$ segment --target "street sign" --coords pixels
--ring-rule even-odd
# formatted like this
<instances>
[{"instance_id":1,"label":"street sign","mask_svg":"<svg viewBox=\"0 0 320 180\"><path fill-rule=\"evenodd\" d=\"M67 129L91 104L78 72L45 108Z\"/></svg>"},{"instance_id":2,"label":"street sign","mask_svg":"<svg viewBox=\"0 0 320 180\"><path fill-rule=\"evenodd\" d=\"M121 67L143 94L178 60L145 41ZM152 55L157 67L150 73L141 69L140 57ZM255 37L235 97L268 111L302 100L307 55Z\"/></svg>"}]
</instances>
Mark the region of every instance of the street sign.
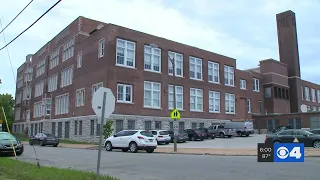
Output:
<instances>
[{"instance_id":1,"label":"street sign","mask_svg":"<svg viewBox=\"0 0 320 180\"><path fill-rule=\"evenodd\" d=\"M99 118L103 117L102 116L103 107L102 109L104 94L105 92L106 94L105 103L106 101L104 112L104 118L109 118L110 115L114 112L115 106L115 97L112 92L111 89L103 87L101 87L93 94L92 101L92 108L97 116ZM107 123L105 122L107 121L103 120L103 124ZM99 124L102 122L98 121L98 125Z\"/></svg>"},{"instance_id":2,"label":"street sign","mask_svg":"<svg viewBox=\"0 0 320 180\"><path fill-rule=\"evenodd\" d=\"M170 116L171 118L176 120L179 119L180 119L180 112L176 109L175 109L171 112Z\"/></svg>"}]
</instances>

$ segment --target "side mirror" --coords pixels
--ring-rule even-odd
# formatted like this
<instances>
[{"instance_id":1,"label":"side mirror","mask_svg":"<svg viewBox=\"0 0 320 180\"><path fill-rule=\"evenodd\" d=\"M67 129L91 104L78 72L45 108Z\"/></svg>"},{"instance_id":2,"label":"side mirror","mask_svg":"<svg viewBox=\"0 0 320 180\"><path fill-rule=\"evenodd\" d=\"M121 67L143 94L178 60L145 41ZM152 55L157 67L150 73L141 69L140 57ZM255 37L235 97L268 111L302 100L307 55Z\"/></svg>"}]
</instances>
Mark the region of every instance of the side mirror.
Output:
<instances>
[{"instance_id":1,"label":"side mirror","mask_svg":"<svg viewBox=\"0 0 320 180\"><path fill-rule=\"evenodd\" d=\"M115 135L112 136L117 137L116 133Z\"/></svg>"},{"instance_id":2,"label":"side mirror","mask_svg":"<svg viewBox=\"0 0 320 180\"><path fill-rule=\"evenodd\" d=\"M304 137L308 137L308 134L304 134Z\"/></svg>"}]
</instances>

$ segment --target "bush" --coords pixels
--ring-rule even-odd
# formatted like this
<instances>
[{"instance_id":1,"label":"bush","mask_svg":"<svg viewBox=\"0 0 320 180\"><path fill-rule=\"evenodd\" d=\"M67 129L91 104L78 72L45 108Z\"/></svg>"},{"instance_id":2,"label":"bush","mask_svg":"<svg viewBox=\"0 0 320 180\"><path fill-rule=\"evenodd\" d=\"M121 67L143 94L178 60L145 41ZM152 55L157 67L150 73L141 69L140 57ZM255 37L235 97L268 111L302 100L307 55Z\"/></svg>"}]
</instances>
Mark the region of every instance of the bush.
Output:
<instances>
[{"instance_id":1,"label":"bush","mask_svg":"<svg viewBox=\"0 0 320 180\"><path fill-rule=\"evenodd\" d=\"M104 129L103 134L105 139L111 136L114 130L113 127L113 121L111 120L107 120L107 122L104 126Z\"/></svg>"}]
</instances>

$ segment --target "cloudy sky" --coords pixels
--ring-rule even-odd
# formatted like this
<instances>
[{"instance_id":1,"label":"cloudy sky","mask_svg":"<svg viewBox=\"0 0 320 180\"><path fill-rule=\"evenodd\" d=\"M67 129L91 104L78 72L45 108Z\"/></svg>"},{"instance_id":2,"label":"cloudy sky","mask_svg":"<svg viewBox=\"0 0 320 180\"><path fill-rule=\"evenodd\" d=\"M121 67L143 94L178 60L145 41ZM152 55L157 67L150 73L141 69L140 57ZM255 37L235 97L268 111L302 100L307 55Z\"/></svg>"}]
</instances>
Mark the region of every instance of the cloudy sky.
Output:
<instances>
[{"instance_id":1,"label":"cloudy sky","mask_svg":"<svg viewBox=\"0 0 320 180\"><path fill-rule=\"evenodd\" d=\"M317 65L320 55L316 53L320 45L320 37L318 33L320 29L320 19L316 18L320 5L320 1L316 0L230 0L226 1L218 0L89 0L64 0L45 16L35 25L8 47L14 72L13 76L7 50L0 51L0 78L3 82L0 86L0 93L15 93L15 82L16 70L25 60L26 55L34 53L61 31L66 26L80 15L101 21L116 24L197 47L237 59L237 69L255 68L260 60L271 58L278 60L278 50L275 14L292 9L296 13L302 78L312 82L320 83L320 72ZM57 1L55 0L34 0L28 8L4 32L7 43L32 23ZM8 24L15 16L30 0L10 0L0 6L0 16L3 27ZM5 45L3 35L0 34L0 46Z\"/></svg>"}]
</instances>

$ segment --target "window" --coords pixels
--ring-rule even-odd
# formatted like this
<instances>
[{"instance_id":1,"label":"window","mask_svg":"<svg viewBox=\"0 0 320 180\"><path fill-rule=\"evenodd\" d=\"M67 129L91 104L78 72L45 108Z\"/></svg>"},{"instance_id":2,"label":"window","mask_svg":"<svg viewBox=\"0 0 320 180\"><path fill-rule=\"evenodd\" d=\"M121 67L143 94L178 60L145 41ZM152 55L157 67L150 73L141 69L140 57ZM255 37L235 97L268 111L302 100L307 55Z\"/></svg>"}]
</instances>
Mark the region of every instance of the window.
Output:
<instances>
[{"instance_id":1,"label":"window","mask_svg":"<svg viewBox=\"0 0 320 180\"><path fill-rule=\"evenodd\" d=\"M317 107L315 106L313 106L313 110L311 111L315 111L313 112L317 111Z\"/></svg>"},{"instance_id":2,"label":"window","mask_svg":"<svg viewBox=\"0 0 320 180\"><path fill-rule=\"evenodd\" d=\"M20 92L16 94L16 97L15 104L20 104L21 103L22 93Z\"/></svg>"},{"instance_id":3,"label":"window","mask_svg":"<svg viewBox=\"0 0 320 180\"><path fill-rule=\"evenodd\" d=\"M220 92L213 91L209 91L209 112L213 112L218 113L220 112Z\"/></svg>"},{"instance_id":4,"label":"window","mask_svg":"<svg viewBox=\"0 0 320 180\"><path fill-rule=\"evenodd\" d=\"M220 82L219 73L219 63L208 61L208 81L212 83L218 83Z\"/></svg>"},{"instance_id":5,"label":"window","mask_svg":"<svg viewBox=\"0 0 320 180\"><path fill-rule=\"evenodd\" d=\"M55 115L66 114L69 112L69 94L65 94L63 95L57 96L55 100Z\"/></svg>"},{"instance_id":6,"label":"window","mask_svg":"<svg viewBox=\"0 0 320 180\"><path fill-rule=\"evenodd\" d=\"M51 131L52 135L56 136L56 124L57 123L53 122L51 124Z\"/></svg>"},{"instance_id":7,"label":"window","mask_svg":"<svg viewBox=\"0 0 320 180\"><path fill-rule=\"evenodd\" d=\"M204 128L205 124L204 126L204 123L199 123L200 128Z\"/></svg>"},{"instance_id":8,"label":"window","mask_svg":"<svg viewBox=\"0 0 320 180\"><path fill-rule=\"evenodd\" d=\"M248 113L251 113L251 100L249 99L247 99L247 105Z\"/></svg>"},{"instance_id":9,"label":"window","mask_svg":"<svg viewBox=\"0 0 320 180\"><path fill-rule=\"evenodd\" d=\"M162 128L161 123L161 121L155 121L155 129L160 130Z\"/></svg>"},{"instance_id":10,"label":"window","mask_svg":"<svg viewBox=\"0 0 320 180\"><path fill-rule=\"evenodd\" d=\"M101 131L100 127L101 129L101 124L96 123L96 136L100 136L100 131L101 133L100 129Z\"/></svg>"},{"instance_id":11,"label":"window","mask_svg":"<svg viewBox=\"0 0 320 180\"><path fill-rule=\"evenodd\" d=\"M258 92L260 91L259 84L259 79L255 78L253 78L253 91Z\"/></svg>"},{"instance_id":12,"label":"window","mask_svg":"<svg viewBox=\"0 0 320 180\"><path fill-rule=\"evenodd\" d=\"M176 100L176 106L175 108L179 110L183 110L183 86L175 86L176 90L175 88ZM168 105L169 109L173 109L174 107L174 93L173 91L174 85L169 85L168 92L169 90L168 99L168 103L169 101Z\"/></svg>"},{"instance_id":13,"label":"window","mask_svg":"<svg viewBox=\"0 0 320 180\"><path fill-rule=\"evenodd\" d=\"M37 97L41 96L43 94L44 86L44 81L40 81L42 82L38 82L35 86L35 95L33 96Z\"/></svg>"},{"instance_id":14,"label":"window","mask_svg":"<svg viewBox=\"0 0 320 180\"><path fill-rule=\"evenodd\" d=\"M92 96L93 94L93 93L97 91L100 87L103 87L103 83L101 83L103 82L96 84L92 86Z\"/></svg>"},{"instance_id":15,"label":"window","mask_svg":"<svg viewBox=\"0 0 320 180\"><path fill-rule=\"evenodd\" d=\"M304 89L302 85L301 87L301 97L303 101L304 99Z\"/></svg>"},{"instance_id":16,"label":"window","mask_svg":"<svg viewBox=\"0 0 320 180\"><path fill-rule=\"evenodd\" d=\"M82 52L81 50L78 54L77 59L77 68L83 67L82 66Z\"/></svg>"},{"instance_id":17,"label":"window","mask_svg":"<svg viewBox=\"0 0 320 180\"><path fill-rule=\"evenodd\" d=\"M225 64L224 69L224 77L225 85L230 86L234 86L234 68L230 66L226 66Z\"/></svg>"},{"instance_id":18,"label":"window","mask_svg":"<svg viewBox=\"0 0 320 180\"><path fill-rule=\"evenodd\" d=\"M54 67L58 66L59 62L59 54L60 50L59 48L57 49L53 52L50 54L49 67L49 69L53 69Z\"/></svg>"},{"instance_id":19,"label":"window","mask_svg":"<svg viewBox=\"0 0 320 180\"><path fill-rule=\"evenodd\" d=\"M74 124L74 135L77 135L78 133L78 121L75 121Z\"/></svg>"},{"instance_id":20,"label":"window","mask_svg":"<svg viewBox=\"0 0 320 180\"><path fill-rule=\"evenodd\" d=\"M240 79L240 89L246 90L247 89L246 84L246 80L242 79Z\"/></svg>"},{"instance_id":21,"label":"window","mask_svg":"<svg viewBox=\"0 0 320 180\"><path fill-rule=\"evenodd\" d=\"M79 107L84 106L85 102L85 88L81 88L83 89L78 89L76 92L76 107Z\"/></svg>"},{"instance_id":22,"label":"window","mask_svg":"<svg viewBox=\"0 0 320 180\"><path fill-rule=\"evenodd\" d=\"M58 138L62 138L62 122L58 122Z\"/></svg>"},{"instance_id":23,"label":"window","mask_svg":"<svg viewBox=\"0 0 320 180\"><path fill-rule=\"evenodd\" d=\"M92 120L90 122L90 135L93 136L94 134L94 126L95 122L96 121Z\"/></svg>"},{"instance_id":24,"label":"window","mask_svg":"<svg viewBox=\"0 0 320 180\"><path fill-rule=\"evenodd\" d=\"M73 38L71 39L63 45L63 57L62 62L66 61L67 60L72 57L73 57L74 53L74 48L75 38Z\"/></svg>"},{"instance_id":25,"label":"window","mask_svg":"<svg viewBox=\"0 0 320 180\"><path fill-rule=\"evenodd\" d=\"M271 87L267 87L266 89L265 87L265 92L264 97L267 98L271 98L272 96L271 91Z\"/></svg>"},{"instance_id":26,"label":"window","mask_svg":"<svg viewBox=\"0 0 320 180\"><path fill-rule=\"evenodd\" d=\"M263 111L263 101L259 101L259 105L260 113L264 112Z\"/></svg>"},{"instance_id":27,"label":"window","mask_svg":"<svg viewBox=\"0 0 320 180\"><path fill-rule=\"evenodd\" d=\"M16 108L15 115L15 121L19 121L20 120L21 110L20 108Z\"/></svg>"},{"instance_id":28,"label":"window","mask_svg":"<svg viewBox=\"0 0 320 180\"><path fill-rule=\"evenodd\" d=\"M117 102L132 103L132 96L133 92L132 92L133 90L132 85L122 84L118 84L117 89Z\"/></svg>"},{"instance_id":29,"label":"window","mask_svg":"<svg viewBox=\"0 0 320 180\"><path fill-rule=\"evenodd\" d=\"M310 96L309 87L305 87L305 100L310 101Z\"/></svg>"},{"instance_id":30,"label":"window","mask_svg":"<svg viewBox=\"0 0 320 180\"><path fill-rule=\"evenodd\" d=\"M79 135L82 135L82 121L79 121Z\"/></svg>"},{"instance_id":31,"label":"window","mask_svg":"<svg viewBox=\"0 0 320 180\"><path fill-rule=\"evenodd\" d=\"M175 76L178 77L183 77L183 55L179 53L169 51L168 54L169 54L168 61L168 71L169 75L173 76L173 71L172 60L174 60L175 70Z\"/></svg>"},{"instance_id":32,"label":"window","mask_svg":"<svg viewBox=\"0 0 320 180\"><path fill-rule=\"evenodd\" d=\"M194 88L190 88L190 111L203 111L203 90L201 89Z\"/></svg>"},{"instance_id":33,"label":"window","mask_svg":"<svg viewBox=\"0 0 320 180\"><path fill-rule=\"evenodd\" d=\"M70 122L65 122L65 128L64 126L65 130L64 136L67 140L69 138L70 132Z\"/></svg>"},{"instance_id":34,"label":"window","mask_svg":"<svg viewBox=\"0 0 320 180\"><path fill-rule=\"evenodd\" d=\"M48 98L44 99L44 101L45 103L43 108L46 108L44 110L46 111L46 115L49 116L51 115L51 109L52 99L51 98Z\"/></svg>"},{"instance_id":35,"label":"window","mask_svg":"<svg viewBox=\"0 0 320 180\"><path fill-rule=\"evenodd\" d=\"M133 120L128 120L128 129L130 130L134 130L135 128L135 121Z\"/></svg>"},{"instance_id":36,"label":"window","mask_svg":"<svg viewBox=\"0 0 320 180\"><path fill-rule=\"evenodd\" d=\"M225 110L226 114L235 114L235 95L233 94L225 93Z\"/></svg>"},{"instance_id":37,"label":"window","mask_svg":"<svg viewBox=\"0 0 320 180\"><path fill-rule=\"evenodd\" d=\"M35 118L41 117L43 115L42 106L42 102L36 102L38 103L34 103L33 116Z\"/></svg>"},{"instance_id":38,"label":"window","mask_svg":"<svg viewBox=\"0 0 320 180\"><path fill-rule=\"evenodd\" d=\"M316 102L316 96L315 89L312 88L311 91L311 96L312 102Z\"/></svg>"},{"instance_id":39,"label":"window","mask_svg":"<svg viewBox=\"0 0 320 180\"><path fill-rule=\"evenodd\" d=\"M105 39L101 39L100 41L99 39L99 51L98 49L99 52L98 57L100 58L104 56L105 43Z\"/></svg>"},{"instance_id":40,"label":"window","mask_svg":"<svg viewBox=\"0 0 320 180\"><path fill-rule=\"evenodd\" d=\"M145 130L151 130L152 129L151 122L152 121L145 121Z\"/></svg>"},{"instance_id":41,"label":"window","mask_svg":"<svg viewBox=\"0 0 320 180\"><path fill-rule=\"evenodd\" d=\"M157 48L151 48L150 46L146 46L145 44L144 51L144 69L150 71L157 72L161 72L161 49Z\"/></svg>"},{"instance_id":42,"label":"window","mask_svg":"<svg viewBox=\"0 0 320 180\"><path fill-rule=\"evenodd\" d=\"M30 86L28 86L24 88L23 93L23 100L30 100L32 91L32 87Z\"/></svg>"},{"instance_id":43,"label":"window","mask_svg":"<svg viewBox=\"0 0 320 180\"><path fill-rule=\"evenodd\" d=\"M319 104L320 102L320 90L317 90L317 100Z\"/></svg>"},{"instance_id":44,"label":"window","mask_svg":"<svg viewBox=\"0 0 320 180\"><path fill-rule=\"evenodd\" d=\"M307 105L307 112L311 112L311 106L309 105Z\"/></svg>"},{"instance_id":45,"label":"window","mask_svg":"<svg viewBox=\"0 0 320 180\"><path fill-rule=\"evenodd\" d=\"M58 75L58 73L55 74L48 78L48 92L52 92L56 90L57 90Z\"/></svg>"},{"instance_id":46,"label":"window","mask_svg":"<svg viewBox=\"0 0 320 180\"><path fill-rule=\"evenodd\" d=\"M161 85L160 83L152 82L145 81L144 84L144 107L154 108L158 108L162 107L160 106L161 102L160 98L161 94Z\"/></svg>"},{"instance_id":47,"label":"window","mask_svg":"<svg viewBox=\"0 0 320 180\"><path fill-rule=\"evenodd\" d=\"M38 77L43 74L44 74L45 70L45 60L41 60L36 66L36 77Z\"/></svg>"},{"instance_id":48,"label":"window","mask_svg":"<svg viewBox=\"0 0 320 180\"><path fill-rule=\"evenodd\" d=\"M116 55L117 53L116 60L116 65L127 67L135 67L135 43L130 41L119 39L117 39L117 46Z\"/></svg>"},{"instance_id":49,"label":"window","mask_svg":"<svg viewBox=\"0 0 320 180\"><path fill-rule=\"evenodd\" d=\"M190 73L190 79L198 80L202 80L202 59L190 56L189 58L190 64L189 63Z\"/></svg>"},{"instance_id":50,"label":"window","mask_svg":"<svg viewBox=\"0 0 320 180\"><path fill-rule=\"evenodd\" d=\"M61 88L64 87L65 87L72 84L73 74L73 66L71 66L67 68L63 70L62 69L61 76Z\"/></svg>"},{"instance_id":51,"label":"window","mask_svg":"<svg viewBox=\"0 0 320 180\"><path fill-rule=\"evenodd\" d=\"M30 121L30 110L26 110L26 121Z\"/></svg>"},{"instance_id":52,"label":"window","mask_svg":"<svg viewBox=\"0 0 320 180\"><path fill-rule=\"evenodd\" d=\"M179 131L184 131L185 127L185 126L184 122L180 121L179 124Z\"/></svg>"},{"instance_id":53,"label":"window","mask_svg":"<svg viewBox=\"0 0 320 180\"><path fill-rule=\"evenodd\" d=\"M123 129L123 120L116 120L116 124L115 127L116 133L122 131Z\"/></svg>"},{"instance_id":54,"label":"window","mask_svg":"<svg viewBox=\"0 0 320 180\"><path fill-rule=\"evenodd\" d=\"M195 130L197 129L197 123L192 122L192 129Z\"/></svg>"}]
</instances>

